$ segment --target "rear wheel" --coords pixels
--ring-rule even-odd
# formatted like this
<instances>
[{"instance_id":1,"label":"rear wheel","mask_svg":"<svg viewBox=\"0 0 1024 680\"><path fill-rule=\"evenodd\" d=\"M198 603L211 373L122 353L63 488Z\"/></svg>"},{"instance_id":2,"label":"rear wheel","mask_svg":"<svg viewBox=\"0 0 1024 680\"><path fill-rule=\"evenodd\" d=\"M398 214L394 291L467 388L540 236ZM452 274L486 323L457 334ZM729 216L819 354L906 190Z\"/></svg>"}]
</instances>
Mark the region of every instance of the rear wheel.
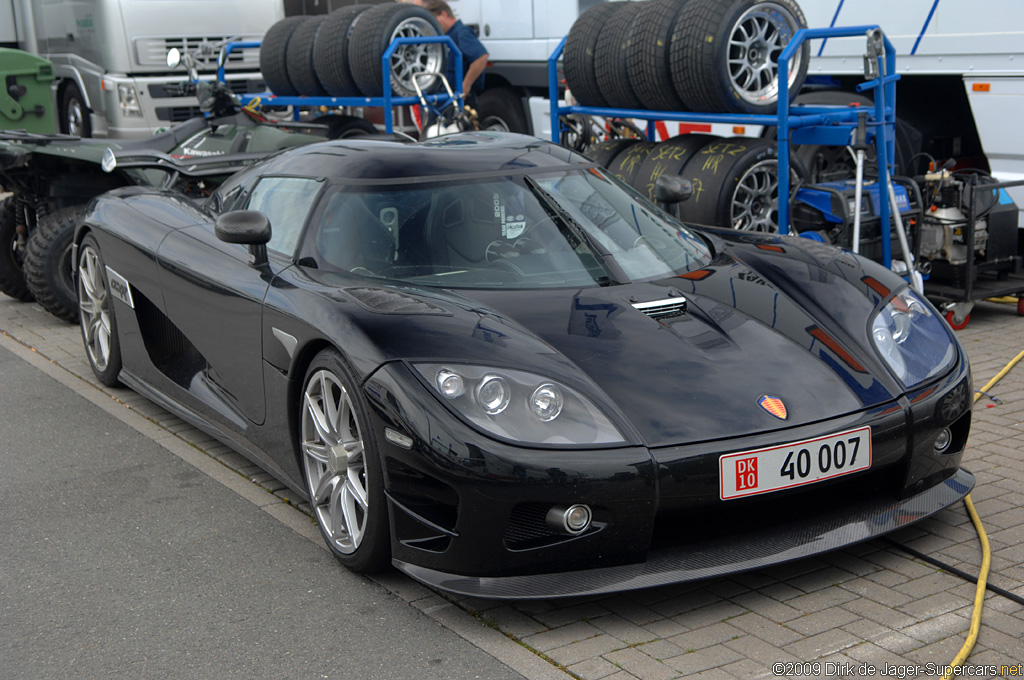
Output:
<instances>
[{"instance_id":1,"label":"rear wheel","mask_svg":"<svg viewBox=\"0 0 1024 680\"><path fill-rule=\"evenodd\" d=\"M85 236L79 250L77 288L80 310L80 325L87 356L91 367L98 380L104 385L113 386L118 384L118 377L121 367L121 355L114 312L108 279L98 243L91 234Z\"/></svg>"},{"instance_id":2,"label":"rear wheel","mask_svg":"<svg viewBox=\"0 0 1024 680\"><path fill-rule=\"evenodd\" d=\"M336 350L330 349L317 354L307 371L299 408L300 435L299 448L312 510L322 534L332 552L342 564L356 572L369 572L381 569L387 564L390 555L389 530L380 459L365 402L342 356Z\"/></svg>"},{"instance_id":3,"label":"rear wheel","mask_svg":"<svg viewBox=\"0 0 1024 680\"><path fill-rule=\"evenodd\" d=\"M326 124L328 128L327 133L327 139L342 139L370 135L378 132L375 126L365 119L359 117L344 115L329 115L314 120L315 123Z\"/></svg>"},{"instance_id":4,"label":"rear wheel","mask_svg":"<svg viewBox=\"0 0 1024 680\"><path fill-rule=\"evenodd\" d=\"M526 134L530 132L521 100L511 88L494 88L480 93L478 100L478 117L480 130L505 131Z\"/></svg>"},{"instance_id":5,"label":"rear wheel","mask_svg":"<svg viewBox=\"0 0 1024 680\"><path fill-rule=\"evenodd\" d=\"M74 233L84 214L84 206L79 205L61 209L40 218L28 241L24 263L25 278L29 289L41 306L58 318L74 324L78 319L79 301L72 270L72 244Z\"/></svg>"},{"instance_id":6,"label":"rear wheel","mask_svg":"<svg viewBox=\"0 0 1024 680\"><path fill-rule=\"evenodd\" d=\"M69 82L65 88L61 100L61 121L60 126L63 133L81 137L92 137L92 132L89 112L80 89L75 83Z\"/></svg>"},{"instance_id":7,"label":"rear wheel","mask_svg":"<svg viewBox=\"0 0 1024 680\"><path fill-rule=\"evenodd\" d=\"M0 200L0 291L9 296L22 301L30 301L34 298L26 283L23 265L27 239L23 231L19 232L17 223L16 208L12 198L8 197Z\"/></svg>"}]
</instances>

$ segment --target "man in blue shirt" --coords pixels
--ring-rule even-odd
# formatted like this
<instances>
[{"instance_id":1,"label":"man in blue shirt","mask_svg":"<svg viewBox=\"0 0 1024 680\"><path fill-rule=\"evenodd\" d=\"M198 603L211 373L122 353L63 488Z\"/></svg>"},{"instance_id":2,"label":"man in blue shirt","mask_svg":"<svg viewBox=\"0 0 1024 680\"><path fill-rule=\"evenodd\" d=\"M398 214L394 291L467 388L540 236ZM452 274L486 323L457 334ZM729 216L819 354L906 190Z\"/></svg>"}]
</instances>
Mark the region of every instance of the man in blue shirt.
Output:
<instances>
[{"instance_id":1,"label":"man in blue shirt","mask_svg":"<svg viewBox=\"0 0 1024 680\"><path fill-rule=\"evenodd\" d=\"M455 18L450 6L443 0L419 0L418 4L433 14L443 30L452 40L461 51L463 56L463 76L462 88L468 105L475 106L476 95L483 89L484 73L489 56L486 49L471 29ZM451 86L455 88L455 65L453 60L448 63L446 75Z\"/></svg>"}]
</instances>

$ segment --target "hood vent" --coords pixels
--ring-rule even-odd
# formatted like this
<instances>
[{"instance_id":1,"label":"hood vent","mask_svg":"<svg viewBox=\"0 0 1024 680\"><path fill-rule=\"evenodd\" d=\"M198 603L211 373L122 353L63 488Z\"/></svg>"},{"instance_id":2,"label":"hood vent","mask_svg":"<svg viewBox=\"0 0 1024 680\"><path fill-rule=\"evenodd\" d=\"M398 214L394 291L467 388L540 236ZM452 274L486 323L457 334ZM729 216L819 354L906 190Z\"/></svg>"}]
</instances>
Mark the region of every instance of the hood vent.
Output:
<instances>
[{"instance_id":1,"label":"hood vent","mask_svg":"<svg viewBox=\"0 0 1024 680\"><path fill-rule=\"evenodd\" d=\"M645 302L631 303L634 308L652 318L659 319L669 318L679 316L685 313L687 308L687 300L683 297L674 297L664 299Z\"/></svg>"},{"instance_id":2,"label":"hood vent","mask_svg":"<svg viewBox=\"0 0 1024 680\"><path fill-rule=\"evenodd\" d=\"M385 314L409 314L451 316L450 312L440 307L413 296L401 292L388 289L368 288L346 288L345 291L364 307L373 312Z\"/></svg>"}]
</instances>

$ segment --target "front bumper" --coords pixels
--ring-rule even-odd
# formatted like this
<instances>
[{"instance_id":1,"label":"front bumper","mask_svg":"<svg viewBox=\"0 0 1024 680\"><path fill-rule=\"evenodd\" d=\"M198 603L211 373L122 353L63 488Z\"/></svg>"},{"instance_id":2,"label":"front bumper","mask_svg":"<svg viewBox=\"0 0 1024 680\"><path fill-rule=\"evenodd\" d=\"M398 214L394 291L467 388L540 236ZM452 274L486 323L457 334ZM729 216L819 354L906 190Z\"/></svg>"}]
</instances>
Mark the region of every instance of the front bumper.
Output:
<instances>
[{"instance_id":1,"label":"front bumper","mask_svg":"<svg viewBox=\"0 0 1024 680\"><path fill-rule=\"evenodd\" d=\"M879 408L826 421L752 436L659 449L640 446L590 450L540 450L502 444L479 434L448 413L402 364L389 364L365 385L381 449L395 566L420 581L451 592L490 598L540 598L605 593L723 575L810 556L875 537L927 517L966 496L975 478L959 468L970 427L970 376L961 362L950 374L921 390ZM870 425L873 452L872 469L792 490L726 501L719 499L718 459L724 454L796 441ZM544 522L548 510L580 503L593 509L594 524L580 535L562 535ZM410 448L395 446L383 434L389 428L411 437ZM953 444L940 452L936 447L940 431L953 430Z\"/></svg>"}]
</instances>

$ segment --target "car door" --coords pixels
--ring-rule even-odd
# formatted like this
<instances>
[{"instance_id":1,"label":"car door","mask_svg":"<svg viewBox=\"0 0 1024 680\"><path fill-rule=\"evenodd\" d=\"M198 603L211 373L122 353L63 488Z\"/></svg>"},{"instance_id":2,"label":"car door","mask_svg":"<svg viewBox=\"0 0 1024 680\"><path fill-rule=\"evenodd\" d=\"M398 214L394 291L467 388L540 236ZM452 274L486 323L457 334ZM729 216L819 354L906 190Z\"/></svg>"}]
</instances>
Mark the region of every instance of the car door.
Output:
<instances>
[{"instance_id":1,"label":"car door","mask_svg":"<svg viewBox=\"0 0 1024 680\"><path fill-rule=\"evenodd\" d=\"M263 387L262 309L268 286L279 272L290 265L299 235L322 184L316 180L288 177L263 177L243 203L244 208L264 212L271 221L272 238L268 244L269 260L265 265L251 265L247 246L222 242L213 234L213 225L208 223L174 233L163 242L159 251L165 306L169 319L194 348L191 375L180 376L178 382L201 407L211 408L228 424L244 430L248 423L262 424L265 417L265 401Z\"/></svg>"}]
</instances>

